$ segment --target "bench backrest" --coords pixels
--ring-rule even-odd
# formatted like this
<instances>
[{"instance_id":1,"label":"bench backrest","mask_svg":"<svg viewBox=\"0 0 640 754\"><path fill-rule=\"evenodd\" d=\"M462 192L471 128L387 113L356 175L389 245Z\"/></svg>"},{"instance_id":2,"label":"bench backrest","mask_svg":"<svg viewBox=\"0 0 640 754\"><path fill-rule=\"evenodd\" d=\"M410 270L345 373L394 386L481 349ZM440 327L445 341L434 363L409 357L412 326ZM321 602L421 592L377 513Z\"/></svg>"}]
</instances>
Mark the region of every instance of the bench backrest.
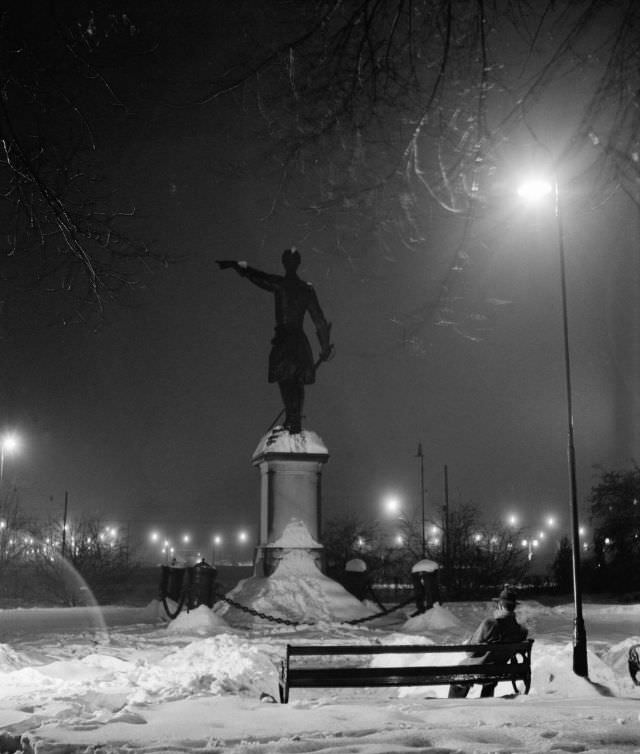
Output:
<instances>
[{"instance_id":1,"label":"bench backrest","mask_svg":"<svg viewBox=\"0 0 640 754\"><path fill-rule=\"evenodd\" d=\"M515 655L522 655L525 660L530 656L533 639L528 639L522 642L493 644L424 645L420 644L379 645L334 645L330 644L318 645L286 645L287 659L291 656L362 655L387 654L459 653L485 653L499 647L500 654L504 656L505 660Z\"/></svg>"}]
</instances>

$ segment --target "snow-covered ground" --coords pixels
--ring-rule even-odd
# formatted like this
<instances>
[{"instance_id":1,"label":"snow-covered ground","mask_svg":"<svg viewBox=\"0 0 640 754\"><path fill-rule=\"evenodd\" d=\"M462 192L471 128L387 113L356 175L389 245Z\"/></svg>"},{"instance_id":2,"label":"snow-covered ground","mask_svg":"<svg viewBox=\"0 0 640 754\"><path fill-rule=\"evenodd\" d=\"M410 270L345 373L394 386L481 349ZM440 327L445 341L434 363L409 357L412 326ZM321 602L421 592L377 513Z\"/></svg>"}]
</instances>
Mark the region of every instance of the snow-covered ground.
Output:
<instances>
[{"instance_id":1,"label":"snow-covered ground","mask_svg":"<svg viewBox=\"0 0 640 754\"><path fill-rule=\"evenodd\" d=\"M236 754L304 753L343 754L478 752L640 752L640 687L633 686L626 667L628 646L640 642L640 605L585 605L590 683L572 674L572 604L550 608L533 601L523 601L517 612L535 640L532 657L533 681L530 695L513 698L499 697L512 691L506 684L494 699L479 699L475 688L466 700L448 700L446 687L386 689L292 689L289 705L278 704L277 674L286 642L459 643L491 612L490 602L451 603L411 619L412 606L362 624L344 623L378 611L374 605L364 605L309 565L288 561L269 579L247 579L228 595L238 603L286 621L307 621L303 626L272 622L220 602L212 611L203 606L167 623L162 606L154 601L145 608L16 609L0 611L0 740L10 752L14 737L22 737L22 750L54 754L134 752L232 752ZM408 655L403 662L415 662L420 658Z\"/></svg>"}]
</instances>

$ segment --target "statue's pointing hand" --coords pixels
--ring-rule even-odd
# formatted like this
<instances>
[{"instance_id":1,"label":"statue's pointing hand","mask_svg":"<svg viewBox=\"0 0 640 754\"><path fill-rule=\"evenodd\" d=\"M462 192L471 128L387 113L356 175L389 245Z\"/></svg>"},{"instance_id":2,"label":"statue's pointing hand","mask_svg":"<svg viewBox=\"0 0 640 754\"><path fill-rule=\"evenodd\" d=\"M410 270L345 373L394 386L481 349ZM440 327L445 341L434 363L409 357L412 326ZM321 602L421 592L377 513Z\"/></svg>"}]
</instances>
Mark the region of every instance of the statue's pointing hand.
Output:
<instances>
[{"instance_id":1,"label":"statue's pointing hand","mask_svg":"<svg viewBox=\"0 0 640 754\"><path fill-rule=\"evenodd\" d=\"M232 260L215 260L221 270L232 268L237 270L238 268L245 269L247 268L247 263L243 261L239 262Z\"/></svg>"}]
</instances>

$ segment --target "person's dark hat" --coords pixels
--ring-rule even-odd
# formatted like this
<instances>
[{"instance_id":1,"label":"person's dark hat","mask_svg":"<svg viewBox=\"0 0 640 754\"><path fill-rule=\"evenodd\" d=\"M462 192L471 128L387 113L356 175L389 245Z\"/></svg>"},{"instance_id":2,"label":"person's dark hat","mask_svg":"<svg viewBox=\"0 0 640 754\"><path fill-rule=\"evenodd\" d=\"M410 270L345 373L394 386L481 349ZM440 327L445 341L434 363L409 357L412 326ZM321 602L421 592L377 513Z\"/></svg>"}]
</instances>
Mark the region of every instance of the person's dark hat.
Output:
<instances>
[{"instance_id":1,"label":"person's dark hat","mask_svg":"<svg viewBox=\"0 0 640 754\"><path fill-rule=\"evenodd\" d=\"M502 603L508 608L515 608L517 601L516 593L514 589L509 587L504 587L498 596L497 600Z\"/></svg>"}]
</instances>

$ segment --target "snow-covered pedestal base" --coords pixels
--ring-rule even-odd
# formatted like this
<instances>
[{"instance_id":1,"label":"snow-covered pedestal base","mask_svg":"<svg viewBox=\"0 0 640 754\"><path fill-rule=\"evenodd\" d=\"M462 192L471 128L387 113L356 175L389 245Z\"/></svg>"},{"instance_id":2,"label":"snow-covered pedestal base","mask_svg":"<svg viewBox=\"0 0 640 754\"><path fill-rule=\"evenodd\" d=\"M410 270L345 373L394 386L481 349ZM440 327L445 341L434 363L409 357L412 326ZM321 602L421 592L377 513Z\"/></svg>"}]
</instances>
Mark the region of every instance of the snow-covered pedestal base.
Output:
<instances>
[{"instance_id":1,"label":"snow-covered pedestal base","mask_svg":"<svg viewBox=\"0 0 640 754\"><path fill-rule=\"evenodd\" d=\"M323 574L319 569L312 553L302 548L284 548L271 576L253 576L241 581L227 596L237 605L241 605L246 609L240 609L233 604L221 600L213 609L231 625L245 626L250 625L269 626L270 622L289 622L300 625L339 622L365 618L375 613L376 609L362 603L337 582Z\"/></svg>"},{"instance_id":2,"label":"snow-covered pedestal base","mask_svg":"<svg viewBox=\"0 0 640 754\"><path fill-rule=\"evenodd\" d=\"M260 505L260 533L254 565L254 573L258 576L269 576L285 554L293 550L300 550L310 554L320 567L322 559L322 546L319 541L321 510L321 478L322 468L329 458L329 453L320 437L309 429L293 435L281 427L276 427L262 438L253 455L252 463L259 468L261 476Z\"/></svg>"}]
</instances>

